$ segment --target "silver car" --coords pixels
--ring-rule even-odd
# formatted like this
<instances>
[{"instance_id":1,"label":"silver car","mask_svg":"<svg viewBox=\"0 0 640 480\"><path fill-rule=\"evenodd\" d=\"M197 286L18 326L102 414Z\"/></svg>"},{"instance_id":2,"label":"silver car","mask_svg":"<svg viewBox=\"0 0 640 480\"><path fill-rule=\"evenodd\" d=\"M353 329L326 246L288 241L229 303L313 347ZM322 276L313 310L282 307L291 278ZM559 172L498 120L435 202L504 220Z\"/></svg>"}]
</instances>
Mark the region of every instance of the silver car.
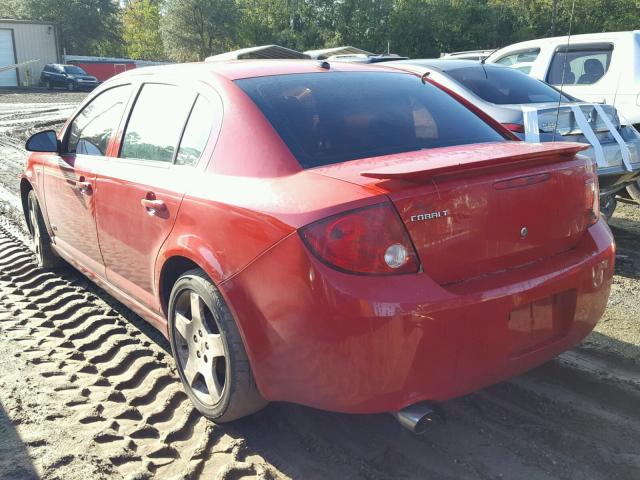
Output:
<instances>
[{"instance_id":1,"label":"silver car","mask_svg":"<svg viewBox=\"0 0 640 480\"><path fill-rule=\"evenodd\" d=\"M582 102L558 90L544 82L533 78L515 69L495 64L485 64L475 61L434 59L396 61L385 65L424 75L461 96L497 120L523 140L530 142L572 141L590 144L590 148L582 152L593 159L598 168L602 212L608 219L616 208L615 194L629 184L640 178L640 133L631 126L622 126L614 106Z\"/></svg>"}]
</instances>

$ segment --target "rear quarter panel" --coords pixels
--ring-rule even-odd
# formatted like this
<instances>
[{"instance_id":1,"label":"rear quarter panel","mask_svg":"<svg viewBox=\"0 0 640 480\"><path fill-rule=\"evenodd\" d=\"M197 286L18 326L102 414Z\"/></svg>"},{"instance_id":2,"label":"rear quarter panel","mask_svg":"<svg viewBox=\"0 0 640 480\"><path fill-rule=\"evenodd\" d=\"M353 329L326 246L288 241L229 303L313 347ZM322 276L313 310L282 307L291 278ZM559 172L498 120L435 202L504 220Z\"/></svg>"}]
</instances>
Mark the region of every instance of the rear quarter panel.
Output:
<instances>
[{"instance_id":1,"label":"rear quarter panel","mask_svg":"<svg viewBox=\"0 0 640 480\"><path fill-rule=\"evenodd\" d=\"M369 189L308 172L302 172L298 174L276 178L256 178L214 175L204 175L185 196L174 229L161 250L156 267L158 280L163 264L173 256L185 256L204 268L215 284L220 283L235 275L257 257L265 253L281 240L301 227L318 219L352 208L381 201Z\"/></svg>"}]
</instances>

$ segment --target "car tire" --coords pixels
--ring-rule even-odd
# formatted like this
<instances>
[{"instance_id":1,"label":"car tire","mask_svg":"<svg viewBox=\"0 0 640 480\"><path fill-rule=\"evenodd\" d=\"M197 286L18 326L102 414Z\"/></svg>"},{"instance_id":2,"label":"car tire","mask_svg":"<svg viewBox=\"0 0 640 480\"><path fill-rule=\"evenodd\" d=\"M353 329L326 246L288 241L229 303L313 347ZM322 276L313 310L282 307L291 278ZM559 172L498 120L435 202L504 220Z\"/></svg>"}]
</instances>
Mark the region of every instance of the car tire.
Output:
<instances>
[{"instance_id":1,"label":"car tire","mask_svg":"<svg viewBox=\"0 0 640 480\"><path fill-rule=\"evenodd\" d=\"M258 391L238 328L230 310L221 295L205 273L198 268L182 274L173 286L168 307L168 327L170 344L179 375L186 392L196 409L206 417L218 423L225 423L251 414L261 409L267 404Z\"/></svg>"},{"instance_id":2,"label":"car tire","mask_svg":"<svg viewBox=\"0 0 640 480\"><path fill-rule=\"evenodd\" d=\"M64 261L57 255L54 252L51 245L51 239L48 233L37 198L35 191L31 190L28 195L28 225L32 238L32 248L35 254L38 267L44 269L51 269L58 268L64 265Z\"/></svg>"},{"instance_id":3,"label":"car tire","mask_svg":"<svg viewBox=\"0 0 640 480\"><path fill-rule=\"evenodd\" d=\"M617 206L617 201L614 195L609 195L600 199L600 212L607 222L611 219Z\"/></svg>"},{"instance_id":4,"label":"car tire","mask_svg":"<svg viewBox=\"0 0 640 480\"><path fill-rule=\"evenodd\" d=\"M626 190L630 197L635 201L640 203L640 180L637 180L631 184L627 185Z\"/></svg>"}]
</instances>

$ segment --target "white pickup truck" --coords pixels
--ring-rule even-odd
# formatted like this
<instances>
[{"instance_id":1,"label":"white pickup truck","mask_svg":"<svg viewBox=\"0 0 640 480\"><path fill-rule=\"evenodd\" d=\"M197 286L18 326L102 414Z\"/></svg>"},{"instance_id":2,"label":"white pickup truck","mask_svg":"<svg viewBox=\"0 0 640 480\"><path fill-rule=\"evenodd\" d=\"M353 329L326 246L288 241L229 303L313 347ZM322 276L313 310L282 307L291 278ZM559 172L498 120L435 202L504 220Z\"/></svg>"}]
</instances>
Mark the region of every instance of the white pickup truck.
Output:
<instances>
[{"instance_id":1,"label":"white pickup truck","mask_svg":"<svg viewBox=\"0 0 640 480\"><path fill-rule=\"evenodd\" d=\"M589 102L610 104L616 107L623 123L628 124L640 125L640 30L635 31L588 34L538 39L514 44L497 50L486 59L486 63L495 63L512 66L552 85L581 100Z\"/></svg>"}]
</instances>

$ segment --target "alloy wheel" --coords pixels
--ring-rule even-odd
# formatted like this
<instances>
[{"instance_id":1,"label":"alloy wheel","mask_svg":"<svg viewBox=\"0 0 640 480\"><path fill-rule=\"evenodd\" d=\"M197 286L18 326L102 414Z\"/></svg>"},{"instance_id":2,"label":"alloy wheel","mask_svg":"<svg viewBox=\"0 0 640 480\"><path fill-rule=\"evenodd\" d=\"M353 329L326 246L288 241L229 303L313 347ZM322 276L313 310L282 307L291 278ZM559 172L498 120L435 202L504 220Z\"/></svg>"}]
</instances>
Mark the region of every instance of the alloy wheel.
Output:
<instances>
[{"instance_id":1,"label":"alloy wheel","mask_svg":"<svg viewBox=\"0 0 640 480\"><path fill-rule=\"evenodd\" d=\"M211 311L202 298L194 290L183 290L175 302L174 333L177 350L177 361L187 384L199 401L208 406L216 405L222 397L226 382L227 362L228 355L219 329Z\"/></svg>"}]
</instances>

